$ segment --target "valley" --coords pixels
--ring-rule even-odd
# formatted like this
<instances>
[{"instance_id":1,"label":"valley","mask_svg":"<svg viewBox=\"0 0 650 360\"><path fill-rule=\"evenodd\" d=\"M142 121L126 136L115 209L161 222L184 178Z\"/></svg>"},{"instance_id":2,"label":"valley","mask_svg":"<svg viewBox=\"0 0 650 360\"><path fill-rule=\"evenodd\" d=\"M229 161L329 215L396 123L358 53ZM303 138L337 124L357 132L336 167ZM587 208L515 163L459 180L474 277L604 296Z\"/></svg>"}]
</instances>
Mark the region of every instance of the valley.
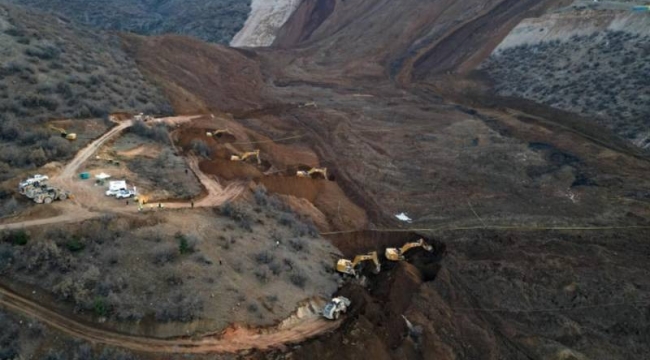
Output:
<instances>
[{"instance_id":1,"label":"valley","mask_svg":"<svg viewBox=\"0 0 650 360\"><path fill-rule=\"evenodd\" d=\"M1 308L13 317L35 321L47 329L35 334L17 330L2 336L22 339L15 352L44 353L52 336L80 340L80 344L49 347L72 359L86 343L93 354L121 352L134 358L180 358L192 353L192 358L441 359L642 359L649 351L650 283L648 279L650 187L644 100L650 87L644 80L644 40L650 27L650 13L632 12L628 3L592 4L558 0L512 2L507 0L431 1L302 0L266 28L253 18L250 32L225 47L178 35L146 36L121 32L119 46L148 84L165 96L175 116L160 113L140 123L137 110L112 112L111 122L73 156L39 168L54 184L73 190L74 200L46 205L32 204L10 193L19 177L7 177L4 186L22 209L0 219ZM137 184L149 201L142 207L107 198L97 186L78 178L78 173L105 171ZM336 271L336 262L374 251L380 255L381 271L376 275L365 265L361 279L345 277ZM352 301L348 313L332 322L319 313L332 296L345 296ZM401 261L389 261L384 251L423 238L433 250L416 249ZM327 168L327 176L310 178L297 175L312 168ZM71 238L83 243L83 250L70 251ZM66 276L75 284L68 293L61 290ZM104 270L100 275L88 276L89 266ZM399 213L406 213L412 222L397 220ZM30 336L41 344L32 350Z\"/></svg>"}]
</instances>

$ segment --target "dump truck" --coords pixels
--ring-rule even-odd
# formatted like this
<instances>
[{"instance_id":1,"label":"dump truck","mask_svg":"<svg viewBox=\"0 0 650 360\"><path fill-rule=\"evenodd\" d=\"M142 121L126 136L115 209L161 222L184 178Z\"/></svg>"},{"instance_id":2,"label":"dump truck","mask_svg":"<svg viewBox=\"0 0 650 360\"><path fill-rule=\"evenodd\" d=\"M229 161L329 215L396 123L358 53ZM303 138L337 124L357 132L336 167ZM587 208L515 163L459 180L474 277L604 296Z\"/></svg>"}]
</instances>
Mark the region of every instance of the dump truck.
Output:
<instances>
[{"instance_id":1,"label":"dump truck","mask_svg":"<svg viewBox=\"0 0 650 360\"><path fill-rule=\"evenodd\" d=\"M345 259L339 259L337 263L336 270L341 273L351 275L357 277L360 275L360 270L359 272L358 266L365 261L372 261L375 266L374 272L379 274L381 267L376 251L372 251L364 255L357 255L352 261Z\"/></svg>"},{"instance_id":2,"label":"dump truck","mask_svg":"<svg viewBox=\"0 0 650 360\"><path fill-rule=\"evenodd\" d=\"M351 301L345 297L340 296L334 298L329 302L325 306L322 311L322 315L326 318L332 320L337 320L340 316L341 313L346 313L347 309L351 304Z\"/></svg>"}]
</instances>

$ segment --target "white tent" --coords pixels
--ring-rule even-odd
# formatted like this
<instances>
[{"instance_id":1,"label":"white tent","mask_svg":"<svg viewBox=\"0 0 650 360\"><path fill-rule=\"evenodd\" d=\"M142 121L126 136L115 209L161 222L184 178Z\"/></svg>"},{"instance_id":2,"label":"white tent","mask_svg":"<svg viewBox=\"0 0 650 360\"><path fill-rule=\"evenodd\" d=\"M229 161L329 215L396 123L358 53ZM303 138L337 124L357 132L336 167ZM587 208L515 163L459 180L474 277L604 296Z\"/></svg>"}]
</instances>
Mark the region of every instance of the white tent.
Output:
<instances>
[{"instance_id":1,"label":"white tent","mask_svg":"<svg viewBox=\"0 0 650 360\"><path fill-rule=\"evenodd\" d=\"M95 175L95 178L99 180L105 180L111 177L111 175L107 174L102 172L102 173Z\"/></svg>"}]
</instances>

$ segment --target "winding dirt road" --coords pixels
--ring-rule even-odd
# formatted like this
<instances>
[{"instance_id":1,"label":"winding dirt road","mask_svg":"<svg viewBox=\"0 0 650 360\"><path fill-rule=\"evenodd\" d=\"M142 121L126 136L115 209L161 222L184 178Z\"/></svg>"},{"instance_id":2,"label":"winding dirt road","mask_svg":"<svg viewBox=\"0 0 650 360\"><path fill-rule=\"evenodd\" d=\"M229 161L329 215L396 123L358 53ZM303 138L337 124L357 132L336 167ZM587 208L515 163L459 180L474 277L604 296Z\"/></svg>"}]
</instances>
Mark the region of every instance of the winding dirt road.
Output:
<instances>
[{"instance_id":1,"label":"winding dirt road","mask_svg":"<svg viewBox=\"0 0 650 360\"><path fill-rule=\"evenodd\" d=\"M90 159L105 143L133 125L133 120L127 120L120 123L79 151L71 161L66 164L60 173L51 178L50 183L66 189L73 182L82 165ZM108 212L116 211L122 213L136 213L138 208L100 209L91 209L73 201L73 206L65 207L62 214L52 217L4 224L0 224L0 230L17 229L45 225L78 222L98 217ZM224 188L217 180L201 172L198 165L198 158L188 158L188 165L197 177L206 191L206 196L195 202L194 207L214 207L235 199L245 191L245 185L241 183L233 183ZM193 120L202 116L180 116L156 119L153 122L161 122L171 125L179 125ZM189 208L193 205L189 202L163 202L166 209Z\"/></svg>"},{"instance_id":2,"label":"winding dirt road","mask_svg":"<svg viewBox=\"0 0 650 360\"><path fill-rule=\"evenodd\" d=\"M234 353L250 349L266 350L280 347L289 344L298 343L320 334L334 330L340 326L341 321L328 321L314 314L291 326L262 329L257 330L242 328L231 329L217 335L207 335L199 339L183 338L160 339L132 336L97 328L76 321L45 308L34 302L0 287L0 307L40 321L72 337L85 340L90 342L103 344L140 352L163 353L201 354L210 353Z\"/></svg>"},{"instance_id":3,"label":"winding dirt road","mask_svg":"<svg viewBox=\"0 0 650 360\"><path fill-rule=\"evenodd\" d=\"M286 325L262 329L251 329L239 327L229 329L220 334L211 334L198 338L183 338L161 339L132 336L98 328L71 319L46 308L26 298L0 287L0 307L38 320L75 338L141 352L162 353L235 353L240 351L254 349L265 350L303 341L309 338L335 329L340 325L340 321L327 321L315 313ZM206 190L206 196L196 202L193 207L212 207L220 205L239 196L245 189L245 183L233 183L224 188L216 179L207 175L200 171L197 158L191 157L188 161L189 166ZM105 143L133 125L133 120L128 120L120 123L77 153L73 160L66 164L60 173L52 177L51 182L63 187L73 181L81 166L93 156ZM62 214L52 217L0 225L0 230L22 228L34 226L84 221L101 215L111 211L111 209L92 209L75 202L68 202L62 206ZM189 121L195 118L187 116L155 120L174 125ZM191 203L177 202L179 203L165 203L165 208L189 208ZM119 212L137 212L136 207L128 209L121 208Z\"/></svg>"}]
</instances>

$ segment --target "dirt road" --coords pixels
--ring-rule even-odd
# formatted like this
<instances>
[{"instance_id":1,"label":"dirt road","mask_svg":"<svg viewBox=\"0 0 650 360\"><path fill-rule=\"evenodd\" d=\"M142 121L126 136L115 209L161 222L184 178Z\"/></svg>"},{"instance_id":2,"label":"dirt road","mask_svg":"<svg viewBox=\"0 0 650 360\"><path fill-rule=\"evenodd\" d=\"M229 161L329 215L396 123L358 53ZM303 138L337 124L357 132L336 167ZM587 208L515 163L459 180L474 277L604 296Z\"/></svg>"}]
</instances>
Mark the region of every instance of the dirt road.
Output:
<instances>
[{"instance_id":1,"label":"dirt road","mask_svg":"<svg viewBox=\"0 0 650 360\"><path fill-rule=\"evenodd\" d=\"M120 123L100 137L78 152L76 156L63 168L62 172L55 177L53 181L60 179L65 181L74 177L81 165L87 161L90 157L98 151L100 147L113 137L133 125L133 120L129 120Z\"/></svg>"},{"instance_id":2,"label":"dirt road","mask_svg":"<svg viewBox=\"0 0 650 360\"><path fill-rule=\"evenodd\" d=\"M252 349L266 350L293 343L298 343L315 336L334 330L340 326L341 321L328 321L316 315L310 317L292 326L256 330L243 328L236 328L217 335L208 335L197 339L183 338L161 339L131 336L96 328L76 321L45 308L8 290L0 288L0 307L13 311L38 320L62 332L75 338L140 352L159 353L191 353L195 354L214 353L232 353Z\"/></svg>"}]
</instances>

